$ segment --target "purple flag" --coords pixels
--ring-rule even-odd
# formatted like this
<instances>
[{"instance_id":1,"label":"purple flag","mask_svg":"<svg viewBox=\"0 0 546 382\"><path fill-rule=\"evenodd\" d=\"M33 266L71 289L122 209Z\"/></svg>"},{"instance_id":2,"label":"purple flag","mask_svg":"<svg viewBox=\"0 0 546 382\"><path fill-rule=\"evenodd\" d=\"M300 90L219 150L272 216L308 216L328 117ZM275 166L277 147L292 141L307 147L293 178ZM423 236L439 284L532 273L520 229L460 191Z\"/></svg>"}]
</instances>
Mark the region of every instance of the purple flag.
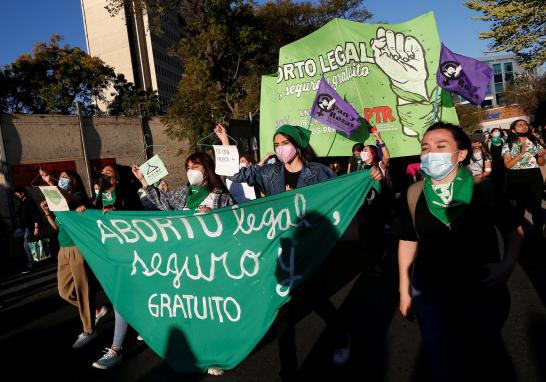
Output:
<instances>
[{"instance_id":1,"label":"purple flag","mask_svg":"<svg viewBox=\"0 0 546 382\"><path fill-rule=\"evenodd\" d=\"M442 43L439 66L437 73L437 84L444 89L460 95L473 104L478 105L483 102L493 74L492 70L487 64L475 59L453 53Z\"/></svg>"},{"instance_id":2,"label":"purple flag","mask_svg":"<svg viewBox=\"0 0 546 382\"><path fill-rule=\"evenodd\" d=\"M359 115L352 105L346 102L327 82L323 75L321 79L311 110L311 116L316 120L338 131L345 132L349 137L359 126Z\"/></svg>"}]
</instances>

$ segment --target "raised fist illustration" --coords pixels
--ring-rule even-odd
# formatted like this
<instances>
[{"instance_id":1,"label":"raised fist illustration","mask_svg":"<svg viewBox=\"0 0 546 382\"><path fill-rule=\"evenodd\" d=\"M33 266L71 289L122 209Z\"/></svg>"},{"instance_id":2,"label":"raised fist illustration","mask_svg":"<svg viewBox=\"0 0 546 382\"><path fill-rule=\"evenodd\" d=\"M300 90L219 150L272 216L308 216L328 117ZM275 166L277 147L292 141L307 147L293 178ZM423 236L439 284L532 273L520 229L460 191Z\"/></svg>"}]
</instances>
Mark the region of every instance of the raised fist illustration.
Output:
<instances>
[{"instance_id":1,"label":"raised fist illustration","mask_svg":"<svg viewBox=\"0 0 546 382\"><path fill-rule=\"evenodd\" d=\"M425 82L428 76L428 73L423 49L419 42L413 36L409 36L379 27L376 32L376 38L371 40L370 44L373 51L375 62L378 66L390 79L392 83L403 90L421 95L426 99L428 98Z\"/></svg>"}]
</instances>

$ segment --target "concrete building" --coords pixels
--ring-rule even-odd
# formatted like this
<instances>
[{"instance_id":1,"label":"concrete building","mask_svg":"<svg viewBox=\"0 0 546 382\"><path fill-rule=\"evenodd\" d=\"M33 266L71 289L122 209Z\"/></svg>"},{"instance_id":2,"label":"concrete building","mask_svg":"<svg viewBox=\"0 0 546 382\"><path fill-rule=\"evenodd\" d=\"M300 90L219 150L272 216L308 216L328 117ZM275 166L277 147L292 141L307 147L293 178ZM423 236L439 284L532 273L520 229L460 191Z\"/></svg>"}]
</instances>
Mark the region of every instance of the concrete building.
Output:
<instances>
[{"instance_id":1,"label":"concrete building","mask_svg":"<svg viewBox=\"0 0 546 382\"><path fill-rule=\"evenodd\" d=\"M124 74L128 81L135 83L139 88L157 90L163 110L167 107L171 98L175 95L182 73L182 65L179 59L171 55L170 51L177 46L180 36L180 31L176 15L169 14L161 18L162 35L157 35L150 32L148 15L143 13L134 3L130 10L126 8L113 17L106 11L107 0L81 0L81 4L86 38L87 50L90 55L99 57L108 65L114 68L117 73ZM112 91L107 91L108 97ZM104 109L104 104L98 106Z\"/></svg>"},{"instance_id":2,"label":"concrete building","mask_svg":"<svg viewBox=\"0 0 546 382\"><path fill-rule=\"evenodd\" d=\"M529 122L529 118L524 112L518 105L511 105L509 106L504 106L484 109L482 120L479 126L484 132L492 130L494 128L509 129L510 124L514 121L518 119L523 119Z\"/></svg>"}]
</instances>

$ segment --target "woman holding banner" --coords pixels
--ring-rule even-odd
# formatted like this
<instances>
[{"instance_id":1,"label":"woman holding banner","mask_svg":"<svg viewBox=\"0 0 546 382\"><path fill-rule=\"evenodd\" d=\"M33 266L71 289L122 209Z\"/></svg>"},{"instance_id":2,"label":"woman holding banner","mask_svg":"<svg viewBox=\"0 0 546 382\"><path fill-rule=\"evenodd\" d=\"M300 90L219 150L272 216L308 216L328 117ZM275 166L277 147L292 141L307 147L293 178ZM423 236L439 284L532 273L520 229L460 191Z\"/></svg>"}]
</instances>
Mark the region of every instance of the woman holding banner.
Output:
<instances>
[{"instance_id":1,"label":"woman holding banner","mask_svg":"<svg viewBox=\"0 0 546 382\"><path fill-rule=\"evenodd\" d=\"M208 154L201 152L197 152L192 154L186 159L185 166L187 173L188 185L176 189L172 191L165 192L148 184L139 167L135 164L132 168L133 173L142 184L142 188L140 191L140 196L143 206L148 209L165 210L191 210L199 212L206 212L214 209L226 207L234 204L233 199L221 179L215 172L215 166L214 161ZM208 368L207 373L211 375L219 375L223 374L223 370L219 368Z\"/></svg>"},{"instance_id":2,"label":"woman holding banner","mask_svg":"<svg viewBox=\"0 0 546 382\"><path fill-rule=\"evenodd\" d=\"M429 363L430 381L457 381L469 379L465 373L472 370L473 379L495 380L490 374L499 369L499 350L502 350L500 332L509 311L510 299L506 283L515 266L522 242L523 233L520 222L507 200L492 187L487 188L488 181L474 183L471 175L464 167L468 164L472 150L470 139L460 127L436 122L424 135L421 144L421 167L426 179L411 185L401 211L398 257L399 268L400 312L409 319L414 311L418 321ZM496 228L504 235L504 255L501 260ZM469 244L469 240L477 235L479 239Z\"/></svg>"},{"instance_id":3,"label":"woman holding banner","mask_svg":"<svg viewBox=\"0 0 546 382\"><path fill-rule=\"evenodd\" d=\"M59 296L78 308L79 313L83 328L82 332L72 346L73 349L80 349L98 337L94 325L108 312L104 306L99 310L95 311L94 292L91 284L92 274L80 252L60 222L49 208L47 202L43 201L40 205L50 225L58 234L59 245L57 277ZM46 170L40 170L39 174L44 182L50 186L56 186L67 201L69 208L73 210L87 203L87 197L80 176L75 171L67 170L61 172L57 183L53 182L53 178Z\"/></svg>"},{"instance_id":4,"label":"woman holding banner","mask_svg":"<svg viewBox=\"0 0 546 382\"><path fill-rule=\"evenodd\" d=\"M245 182L252 186L257 186L267 196L322 182L335 176L332 170L324 165L311 161L316 156L309 143L311 132L298 126L284 125L278 128L273 138L275 152L281 163L257 165L241 168L239 173L230 178L234 182ZM341 323L335 307L329 300L324 287L324 278L320 268L316 275L306 283L303 291L315 310L335 332L335 348L333 356L333 362L338 365L346 363L349 358L350 337L345 325ZM295 344L295 330L294 303L290 302L280 309L277 319L277 329L281 366L280 376L283 381L295 380L297 375L297 358ZM226 129L219 123L215 128L215 132L223 145L229 145ZM382 178L380 171L375 167L372 171L372 177L378 181Z\"/></svg>"}]
</instances>

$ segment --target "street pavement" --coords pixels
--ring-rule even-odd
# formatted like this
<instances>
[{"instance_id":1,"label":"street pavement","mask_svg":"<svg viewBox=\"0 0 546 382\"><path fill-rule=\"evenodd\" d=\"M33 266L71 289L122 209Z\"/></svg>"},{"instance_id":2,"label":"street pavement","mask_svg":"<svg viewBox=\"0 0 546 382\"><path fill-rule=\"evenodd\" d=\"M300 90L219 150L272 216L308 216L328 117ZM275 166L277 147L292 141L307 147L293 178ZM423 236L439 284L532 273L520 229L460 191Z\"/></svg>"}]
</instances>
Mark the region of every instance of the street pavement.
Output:
<instances>
[{"instance_id":1,"label":"street pavement","mask_svg":"<svg viewBox=\"0 0 546 382\"><path fill-rule=\"evenodd\" d=\"M259 345L240 365L218 377L198 374L178 374L148 348L145 343L137 341L137 333L130 328L126 341L121 365L111 370L96 370L90 365L101 356L101 349L111 344L114 318L111 310L98 326L99 339L82 350L76 351L70 348L81 327L76 309L58 297L56 286L56 263L51 259L29 274L3 275L0 284L0 344L2 373L26 380L46 377L63 381L278 381L279 361L274 331L268 333ZM422 380L422 353L420 335L417 324L406 320L398 313L398 296L397 271L393 247L389 253L382 276L372 275L370 257L358 242L346 242L339 245L327 264L330 274L328 289L332 294L331 299L346 319L351 333L351 358L347 365L335 368L331 363L332 346L329 329L321 319L307 307L302 306L296 332L301 381L319 377L323 380L342 381L373 381L416 382ZM503 330L503 337L506 350L505 381L546 381L546 249L543 241L540 245L527 245L509 282L512 299L511 312Z\"/></svg>"}]
</instances>

